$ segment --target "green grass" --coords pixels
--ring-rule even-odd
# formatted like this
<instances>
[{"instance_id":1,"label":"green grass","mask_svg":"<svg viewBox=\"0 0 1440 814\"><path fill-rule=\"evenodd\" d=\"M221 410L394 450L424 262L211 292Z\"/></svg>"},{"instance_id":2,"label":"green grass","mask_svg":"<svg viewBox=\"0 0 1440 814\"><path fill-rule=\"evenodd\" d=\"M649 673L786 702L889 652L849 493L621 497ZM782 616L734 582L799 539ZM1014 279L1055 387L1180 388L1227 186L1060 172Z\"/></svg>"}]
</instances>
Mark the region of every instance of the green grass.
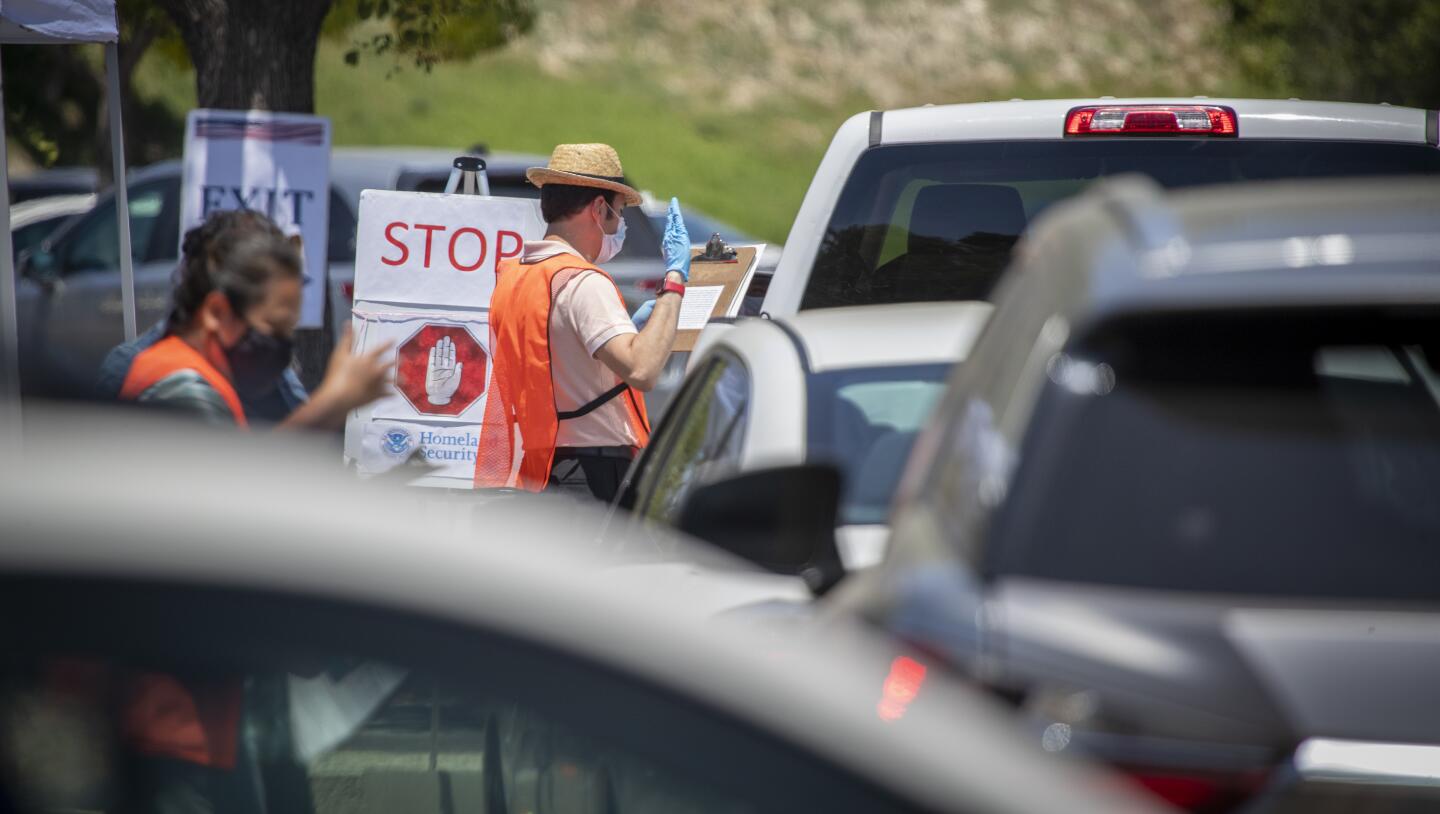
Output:
<instances>
[{"instance_id":1,"label":"green grass","mask_svg":"<svg viewBox=\"0 0 1440 814\"><path fill-rule=\"evenodd\" d=\"M318 112L331 117L337 144L426 144L462 147L478 141L495 149L548 154L556 143L600 141L615 146L629 176L661 198L676 194L682 201L769 240L783 240L821 154L813 145L778 145L762 124L729 118L699 116L670 104L660 93L647 93L643 82L608 81L602 76L580 80L564 80L545 76L517 56L494 56L464 64L440 66L430 76L410 69L386 80L383 64L320 69L317 81Z\"/></svg>"},{"instance_id":2,"label":"green grass","mask_svg":"<svg viewBox=\"0 0 1440 814\"><path fill-rule=\"evenodd\" d=\"M617 148L630 178L662 200L674 195L687 205L769 241L783 241L830 138L844 118L875 106L872 98L890 99L885 106L989 99L1113 95L1227 94L1238 86L1204 36L1188 40L1201 61L1180 67L1165 48L1132 50L1117 62L1109 57L1128 42L1170 42L1169 30L1182 23L1203 34L1214 24L1207 0L1173 0L1157 10L1146 0L1107 2L1055 17L1037 14L1030 0L992 0L987 12L935 41L929 54L959 48L954 69L893 47L907 38L926 43L930 16L902 17L899 29L882 0L798 0L783 9L766 0L733 0L738 19L698 14L702 0L678 0L662 7L589 0L538 0L551 32L536 31L503 51L463 63L441 64L430 74L367 56L355 67L343 63L347 43L321 41L316 64L316 111L331 118L338 145L424 145L461 149L480 141L494 150L547 154L557 142L604 141ZM159 98L182 115L194 102L193 75L157 56L147 56L135 79L143 95ZM584 52L563 77L541 70L542 57ZM706 97L732 90L750 109L739 114ZM785 20L806 19L821 35L790 38ZM932 0L935 16L955 21L949 0ZM1056 60L1074 50L1079 68L1063 70ZM986 78L985 66L1002 68L1008 78ZM858 26L847 21L858 8L870 17ZM595 54L584 51L593 33ZM1030 36L1008 36L1027 26ZM718 31L719 19L735 24Z\"/></svg>"},{"instance_id":3,"label":"green grass","mask_svg":"<svg viewBox=\"0 0 1440 814\"><path fill-rule=\"evenodd\" d=\"M663 200L670 196L768 241L783 241L830 135L846 114L812 110L784 115L761 112L741 117L707 113L688 102L674 103L642 77L562 79L544 75L521 52L485 56L467 63L440 65L430 74L407 68L387 78L392 66L383 60L370 60L353 67L343 64L341 47L322 42L317 63L316 89L317 113L331 118L336 145L424 145L462 148L481 141L494 150L548 154L556 143L597 140L615 146L629 176ZM181 114L194 104L193 75L147 58L136 79L143 93L164 100ZM777 137L774 132L803 130L810 137ZM787 121L798 121L805 127L785 126Z\"/></svg>"}]
</instances>

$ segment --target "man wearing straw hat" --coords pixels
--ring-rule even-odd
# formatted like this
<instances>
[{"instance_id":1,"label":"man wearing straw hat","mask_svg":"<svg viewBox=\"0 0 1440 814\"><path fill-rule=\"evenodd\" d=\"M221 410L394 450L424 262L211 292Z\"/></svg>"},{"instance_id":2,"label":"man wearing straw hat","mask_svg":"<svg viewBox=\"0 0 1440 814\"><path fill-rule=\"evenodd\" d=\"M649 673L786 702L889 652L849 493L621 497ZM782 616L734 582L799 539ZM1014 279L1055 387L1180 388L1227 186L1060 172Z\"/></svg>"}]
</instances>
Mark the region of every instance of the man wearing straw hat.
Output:
<instances>
[{"instance_id":1,"label":"man wearing straw hat","mask_svg":"<svg viewBox=\"0 0 1440 814\"><path fill-rule=\"evenodd\" d=\"M475 473L476 487L512 486L531 491L552 488L583 491L604 502L613 498L632 459L649 441L650 426L641 394L655 385L673 348L680 304L689 272L690 241L676 200L672 199L662 243L668 273L654 301L645 304L632 322L619 288L601 267L620 251L625 235L624 208L641 204L640 194L626 183L616 150L605 144L566 144L555 147L547 167L527 170L527 178L540 189L542 215L548 226L544 240L525 243L521 256L501 262L490 310L492 374Z\"/></svg>"}]
</instances>

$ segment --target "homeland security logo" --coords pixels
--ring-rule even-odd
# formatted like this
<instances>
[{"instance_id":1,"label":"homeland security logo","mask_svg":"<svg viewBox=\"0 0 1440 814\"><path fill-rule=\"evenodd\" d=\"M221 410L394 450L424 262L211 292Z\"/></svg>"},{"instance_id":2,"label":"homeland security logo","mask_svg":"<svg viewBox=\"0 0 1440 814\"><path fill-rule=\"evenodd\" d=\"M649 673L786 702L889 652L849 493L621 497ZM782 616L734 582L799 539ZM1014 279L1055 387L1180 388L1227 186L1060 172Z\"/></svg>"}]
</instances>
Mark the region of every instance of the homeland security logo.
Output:
<instances>
[{"instance_id":1,"label":"homeland security logo","mask_svg":"<svg viewBox=\"0 0 1440 814\"><path fill-rule=\"evenodd\" d=\"M381 450L387 454L396 458L406 456L412 449L414 440L409 431L403 428L394 428L385 432L380 439Z\"/></svg>"}]
</instances>

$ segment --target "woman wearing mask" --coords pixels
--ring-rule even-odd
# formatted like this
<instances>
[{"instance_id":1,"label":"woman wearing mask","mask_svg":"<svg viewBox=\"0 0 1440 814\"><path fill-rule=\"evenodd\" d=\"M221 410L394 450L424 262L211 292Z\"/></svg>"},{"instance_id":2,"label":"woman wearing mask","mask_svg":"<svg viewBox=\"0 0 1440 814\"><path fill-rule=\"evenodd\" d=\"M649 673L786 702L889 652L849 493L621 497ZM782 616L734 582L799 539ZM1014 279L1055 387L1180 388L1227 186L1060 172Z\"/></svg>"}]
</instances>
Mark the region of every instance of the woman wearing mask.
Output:
<instances>
[{"instance_id":1,"label":"woman wearing mask","mask_svg":"<svg viewBox=\"0 0 1440 814\"><path fill-rule=\"evenodd\" d=\"M186 234L182 265L165 338L135 356L119 394L122 399L183 410L217 423L248 427L243 401L273 391L293 358L292 336L299 319L302 284L301 259L295 246L275 230L238 230L227 239L207 241L204 224ZM348 412L386 394L391 365L388 344L361 355L352 354L348 334L332 354L325 378L311 398L282 421L280 427L339 428Z\"/></svg>"},{"instance_id":2,"label":"woman wearing mask","mask_svg":"<svg viewBox=\"0 0 1440 814\"><path fill-rule=\"evenodd\" d=\"M209 262L208 258L225 256L239 238L249 234L262 233L284 238L283 232L266 215L250 210L223 210L214 213L199 226L187 233L184 252L176 272L176 280L182 275L184 266L192 262ZM293 366L284 372L276 387L263 393L251 395L241 394L241 400L248 421L252 424L276 425L309 399L309 394ZM161 319L142 334L111 349L101 366L96 385L96 397L105 400L117 400L135 357L168 335L168 319Z\"/></svg>"}]
</instances>

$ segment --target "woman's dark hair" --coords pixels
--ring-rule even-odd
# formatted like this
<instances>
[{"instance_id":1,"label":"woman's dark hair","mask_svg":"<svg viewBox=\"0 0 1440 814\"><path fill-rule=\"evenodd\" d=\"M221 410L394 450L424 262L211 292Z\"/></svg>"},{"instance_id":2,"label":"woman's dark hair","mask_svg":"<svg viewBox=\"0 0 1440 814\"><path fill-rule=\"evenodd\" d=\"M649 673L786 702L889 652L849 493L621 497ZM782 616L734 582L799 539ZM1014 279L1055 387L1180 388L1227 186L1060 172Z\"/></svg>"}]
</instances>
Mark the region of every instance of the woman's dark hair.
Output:
<instances>
[{"instance_id":1,"label":"woman's dark hair","mask_svg":"<svg viewBox=\"0 0 1440 814\"><path fill-rule=\"evenodd\" d=\"M604 197L607 203L613 207L618 192L592 187L548 183L540 188L540 196L542 216L547 224L566 219L581 211L597 197Z\"/></svg>"},{"instance_id":2,"label":"woman's dark hair","mask_svg":"<svg viewBox=\"0 0 1440 814\"><path fill-rule=\"evenodd\" d=\"M299 253L277 226L263 214L248 210L214 212L201 224L185 234L166 332L172 334L190 325L204 300L212 291L222 291L237 314L243 314L263 298L267 284L275 277L300 277L302 273Z\"/></svg>"}]
</instances>

